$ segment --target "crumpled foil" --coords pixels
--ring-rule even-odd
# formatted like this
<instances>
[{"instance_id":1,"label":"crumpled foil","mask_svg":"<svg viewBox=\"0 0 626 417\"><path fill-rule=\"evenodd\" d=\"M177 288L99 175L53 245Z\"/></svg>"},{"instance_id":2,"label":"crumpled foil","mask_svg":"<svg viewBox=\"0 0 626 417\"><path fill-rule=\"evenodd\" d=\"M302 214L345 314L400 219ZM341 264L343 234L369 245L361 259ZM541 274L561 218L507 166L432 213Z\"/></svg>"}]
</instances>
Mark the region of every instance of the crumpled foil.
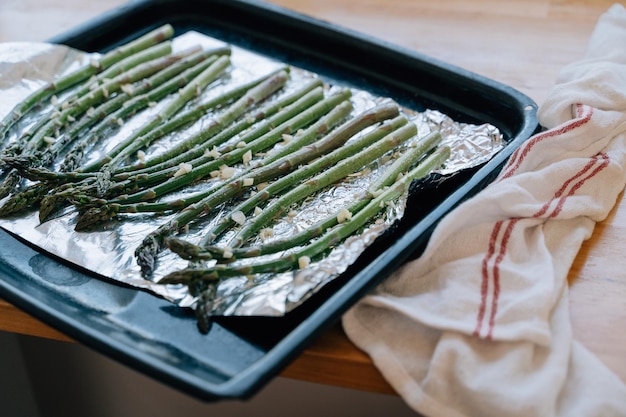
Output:
<instances>
[{"instance_id":1,"label":"crumpled foil","mask_svg":"<svg viewBox=\"0 0 626 417\"><path fill-rule=\"evenodd\" d=\"M99 276L150 291L182 307L194 307L196 300L184 285L159 285L159 278L172 271L187 267L188 263L168 251L161 253L154 277L145 279L135 261L134 251L146 235L168 220L166 215L123 216L100 230L84 233L73 231L76 218L73 209L41 224L35 211L12 218L0 219L0 226L47 252L88 270ZM280 316L298 306L327 283L344 272L370 244L404 214L405 198L386 208L385 213L358 235L352 236L322 259L303 269L285 273L231 278L219 283L210 315L251 315ZM88 62L93 56L64 46L41 43L9 43L0 45L0 117L8 114L15 104L31 92L56 76ZM452 157L439 172L447 174L488 161L503 145L503 138L495 126L462 124L437 111L414 112L407 109L405 113L418 127L420 138L437 129L444 135L444 143L452 148ZM364 191L381 170L394 159L392 154L362 172L309 199L289 215L274 225L272 240L288 236L337 211L352 201L355 195ZM232 54L233 68L228 75L231 83L242 82L268 72L282 64L249 51L234 47ZM174 40L174 51L198 44L207 47L222 45L221 41L190 31ZM386 98L374 97L364 91L352 90L355 113ZM110 138L109 144L120 140L134 127L139 125L157 107L136 116ZM201 239L204 228L192 227L180 236L194 243ZM28 119L7 137L9 141L17 140L18 131L34 121ZM302 70L292 69L291 78L316 76ZM189 129L188 134L199 128L210 119L204 118ZM219 213L203 225L218 221ZM169 136L172 141L180 139L181 134ZM94 152L94 158L101 152L107 152L104 148ZM211 94L220 93L220 87L215 87Z\"/></svg>"}]
</instances>

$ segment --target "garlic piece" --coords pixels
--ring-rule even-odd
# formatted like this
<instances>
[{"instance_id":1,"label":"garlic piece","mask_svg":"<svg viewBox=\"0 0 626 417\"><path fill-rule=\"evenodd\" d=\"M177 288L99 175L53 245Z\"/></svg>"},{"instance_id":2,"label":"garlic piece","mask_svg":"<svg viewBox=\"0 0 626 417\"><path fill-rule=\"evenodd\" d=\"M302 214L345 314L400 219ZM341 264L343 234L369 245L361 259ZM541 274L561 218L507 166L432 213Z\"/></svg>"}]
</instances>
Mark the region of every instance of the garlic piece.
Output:
<instances>
[{"instance_id":1,"label":"garlic piece","mask_svg":"<svg viewBox=\"0 0 626 417\"><path fill-rule=\"evenodd\" d=\"M221 155L222 154L218 151L217 147L214 146L210 151L207 149L204 154L204 156L209 156L215 159L219 158Z\"/></svg>"},{"instance_id":2,"label":"garlic piece","mask_svg":"<svg viewBox=\"0 0 626 417\"><path fill-rule=\"evenodd\" d=\"M259 233L259 235L262 241L264 241L274 236L274 232L272 228L263 228Z\"/></svg>"},{"instance_id":3,"label":"garlic piece","mask_svg":"<svg viewBox=\"0 0 626 417\"><path fill-rule=\"evenodd\" d=\"M236 211L231 215L231 219L238 224L241 225L245 224L246 220L246 215L241 211Z\"/></svg>"},{"instance_id":4,"label":"garlic piece","mask_svg":"<svg viewBox=\"0 0 626 417\"><path fill-rule=\"evenodd\" d=\"M300 269L302 269L308 267L310 264L310 257L306 256L302 256L298 258L298 264Z\"/></svg>"},{"instance_id":5,"label":"garlic piece","mask_svg":"<svg viewBox=\"0 0 626 417\"><path fill-rule=\"evenodd\" d=\"M352 213L345 208L342 208L339 212L337 216L337 220L340 224L350 220L352 217Z\"/></svg>"},{"instance_id":6,"label":"garlic piece","mask_svg":"<svg viewBox=\"0 0 626 417\"><path fill-rule=\"evenodd\" d=\"M221 179L228 179L232 177L235 173L236 172L235 168L227 166L228 165L222 165L220 168L220 173L219 175Z\"/></svg>"},{"instance_id":7,"label":"garlic piece","mask_svg":"<svg viewBox=\"0 0 626 417\"><path fill-rule=\"evenodd\" d=\"M242 158L242 160L244 165L248 165L249 163L252 159L252 154L251 150L249 150L245 152Z\"/></svg>"},{"instance_id":8,"label":"garlic piece","mask_svg":"<svg viewBox=\"0 0 626 417\"><path fill-rule=\"evenodd\" d=\"M192 171L193 167L192 164L188 163L181 163L178 170L173 174L173 177L178 177L186 174Z\"/></svg>"}]
</instances>

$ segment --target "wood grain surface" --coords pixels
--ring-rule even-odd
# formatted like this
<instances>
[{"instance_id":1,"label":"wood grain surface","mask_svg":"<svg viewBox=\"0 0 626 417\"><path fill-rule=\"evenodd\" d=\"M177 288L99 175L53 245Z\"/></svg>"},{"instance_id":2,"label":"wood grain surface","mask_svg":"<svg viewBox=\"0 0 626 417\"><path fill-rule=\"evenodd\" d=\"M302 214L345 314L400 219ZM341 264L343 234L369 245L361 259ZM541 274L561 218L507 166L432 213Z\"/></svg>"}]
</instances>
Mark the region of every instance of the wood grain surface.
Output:
<instances>
[{"instance_id":1,"label":"wood grain surface","mask_svg":"<svg viewBox=\"0 0 626 417\"><path fill-rule=\"evenodd\" d=\"M417 0L271 0L275 4L409 48L507 84L528 95L539 104L545 100L561 68L584 55L587 43L599 16L615 2L606 0L585 1L581 0L442 0L435 2ZM585 242L573 265L569 276L572 320L575 338L593 352L621 378L626 381L626 298L626 259L623 255L626 244L626 202L621 194L615 207L606 220L598 224L591 238ZM324 334L283 372L284 376L322 383L386 393L393 392L366 355L355 348L337 325ZM1 0L0 5L0 41L42 41L126 2L119 0ZM0 330L62 340L71 339L0 299Z\"/></svg>"}]
</instances>

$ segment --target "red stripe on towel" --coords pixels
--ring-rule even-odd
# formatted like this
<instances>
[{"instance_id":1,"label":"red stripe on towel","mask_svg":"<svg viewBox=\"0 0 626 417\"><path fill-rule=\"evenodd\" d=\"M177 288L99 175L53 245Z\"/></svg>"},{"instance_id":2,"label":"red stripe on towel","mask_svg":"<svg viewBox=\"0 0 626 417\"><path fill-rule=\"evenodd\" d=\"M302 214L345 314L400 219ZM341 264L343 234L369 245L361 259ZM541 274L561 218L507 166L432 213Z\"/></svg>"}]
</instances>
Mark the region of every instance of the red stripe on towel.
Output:
<instances>
[{"instance_id":1,"label":"red stripe on towel","mask_svg":"<svg viewBox=\"0 0 626 417\"><path fill-rule=\"evenodd\" d=\"M567 197L572 195L588 180L592 178L609 165L610 161L609 157L604 153L600 153L594 158L597 162L599 156L601 159L601 164L594 169L589 175L588 177L584 178L574 185L571 190L568 196L562 196L559 201L555 209L550 216L552 218L556 217L561 211Z\"/></svg>"},{"instance_id":2,"label":"red stripe on towel","mask_svg":"<svg viewBox=\"0 0 626 417\"><path fill-rule=\"evenodd\" d=\"M473 335L480 337L485 319L489 296L489 287L490 281L492 286L491 299L487 333L484 337L488 339L492 339L500 292L500 265L506 254L511 234L520 218L509 219L504 232L499 239L505 221L499 221L495 223L490 237L488 250L482 262L481 301L477 317L477 324ZM592 158L586 165L573 176L566 180L550 199L531 218L543 218L556 201L556 204L547 218L553 218L559 215L567 199L575 194L586 182L594 177L601 171L608 166L610 161L608 155L601 153ZM496 253L498 252L491 269L488 267ZM499 250L495 249L499 246Z\"/></svg>"},{"instance_id":3,"label":"red stripe on towel","mask_svg":"<svg viewBox=\"0 0 626 417\"><path fill-rule=\"evenodd\" d=\"M553 214L547 217L553 217L560 212L565 199L567 196L563 197L565 190L569 187L571 183L579 178L588 172L597 162L597 156L589 160L589 161L578 173L564 182L562 186L554 195L550 200L548 200L540 210L531 217L537 218L545 215L550 207L552 203L558 199L561 207L556 214L552 213ZM577 189L582 185L579 181ZM567 195L571 195L571 191L570 193Z\"/></svg>"},{"instance_id":4,"label":"red stripe on towel","mask_svg":"<svg viewBox=\"0 0 626 417\"><path fill-rule=\"evenodd\" d=\"M482 263L481 301L481 303L479 308L477 320L477 325L474 331L474 336L480 336L480 334L487 304L489 277L489 270L488 272L489 261L495 252L496 247L497 237L504 222L499 220L494 226L489 243L488 251Z\"/></svg>"},{"instance_id":5,"label":"red stripe on towel","mask_svg":"<svg viewBox=\"0 0 626 417\"><path fill-rule=\"evenodd\" d=\"M602 153L597 155L577 173L572 178L568 179L551 200L545 203L541 210L531 217L538 218L543 216L547 212L547 208L551 206L553 201L558 200L556 207L547 217L552 218L556 217L561 212L567 198L573 196L576 192L585 182L594 177L601 171L608 166L609 162L608 155ZM500 250L493 266L493 290L491 308L486 339L492 339L500 292L500 265L506 253L510 237L515 226L521 218L510 219L501 241ZM574 180L580 178L588 172L594 165L597 165L595 169L572 186L567 193L563 195L564 192ZM598 166L596 162L601 161Z\"/></svg>"},{"instance_id":6,"label":"red stripe on towel","mask_svg":"<svg viewBox=\"0 0 626 417\"><path fill-rule=\"evenodd\" d=\"M577 106L577 119L573 119L558 129L545 131L536 135L514 151L502 172L504 173L499 177L498 181L509 177L514 174L524 160L535 145L543 140L569 132L589 122L593 114L593 108L579 104ZM586 114L584 114L584 110L588 110Z\"/></svg>"},{"instance_id":7,"label":"red stripe on towel","mask_svg":"<svg viewBox=\"0 0 626 417\"><path fill-rule=\"evenodd\" d=\"M500 264L505 256L509 241L511 235L515 226L520 219L520 218L509 220L509 223L503 235L499 253L493 265L493 291L491 307L491 311L489 319L488 330L486 337L488 339L492 339L493 330L495 323L495 316L497 311L499 295L500 295Z\"/></svg>"}]
</instances>

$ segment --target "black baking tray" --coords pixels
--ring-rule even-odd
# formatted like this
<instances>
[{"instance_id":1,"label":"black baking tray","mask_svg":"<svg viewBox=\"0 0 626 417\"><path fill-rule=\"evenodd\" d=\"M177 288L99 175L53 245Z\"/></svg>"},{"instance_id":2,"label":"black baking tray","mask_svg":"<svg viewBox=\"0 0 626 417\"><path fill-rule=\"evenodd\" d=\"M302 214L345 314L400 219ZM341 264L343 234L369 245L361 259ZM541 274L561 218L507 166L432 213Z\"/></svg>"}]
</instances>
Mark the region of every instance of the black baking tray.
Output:
<instances>
[{"instance_id":1,"label":"black baking tray","mask_svg":"<svg viewBox=\"0 0 626 417\"><path fill-rule=\"evenodd\" d=\"M154 295L119 284L98 279L34 249L8 233L0 232L0 296L86 345L188 394L207 401L225 398L249 398L279 372L324 330L338 321L343 313L369 290L410 258L419 256L437 222L454 207L486 186L495 177L510 154L538 129L535 102L516 90L473 73L341 27L262 2L239 0L159 0L131 2L50 40L90 52L103 52L166 23L172 23L177 34L193 30L315 72L327 81L370 91L375 94L392 97L402 105L416 110L437 109L462 122L493 123L507 138L506 148L480 169L463 172L447 181L432 181L412 198L404 220L392 231L377 241L349 270L295 310L283 317L217 317L208 335L199 333L194 315Z\"/></svg>"}]
</instances>

